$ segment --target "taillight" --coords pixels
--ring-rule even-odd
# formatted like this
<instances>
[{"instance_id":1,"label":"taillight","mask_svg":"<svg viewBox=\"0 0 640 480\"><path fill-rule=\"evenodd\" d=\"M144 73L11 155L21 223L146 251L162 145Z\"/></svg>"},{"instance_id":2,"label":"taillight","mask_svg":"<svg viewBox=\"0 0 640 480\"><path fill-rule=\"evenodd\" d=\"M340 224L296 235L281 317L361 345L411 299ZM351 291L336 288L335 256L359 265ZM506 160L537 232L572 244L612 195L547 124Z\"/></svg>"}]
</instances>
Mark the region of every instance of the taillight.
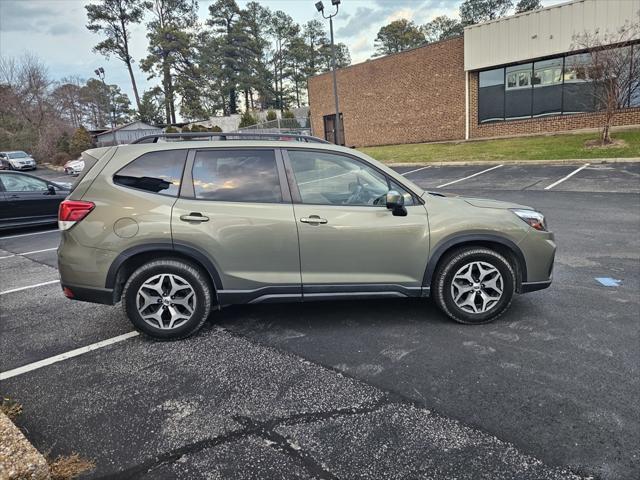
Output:
<instances>
[{"instance_id":1,"label":"taillight","mask_svg":"<svg viewBox=\"0 0 640 480\"><path fill-rule=\"evenodd\" d=\"M81 201L65 200L59 205L58 220L59 230L67 230L74 226L78 222L85 218L95 207L94 202Z\"/></svg>"}]
</instances>

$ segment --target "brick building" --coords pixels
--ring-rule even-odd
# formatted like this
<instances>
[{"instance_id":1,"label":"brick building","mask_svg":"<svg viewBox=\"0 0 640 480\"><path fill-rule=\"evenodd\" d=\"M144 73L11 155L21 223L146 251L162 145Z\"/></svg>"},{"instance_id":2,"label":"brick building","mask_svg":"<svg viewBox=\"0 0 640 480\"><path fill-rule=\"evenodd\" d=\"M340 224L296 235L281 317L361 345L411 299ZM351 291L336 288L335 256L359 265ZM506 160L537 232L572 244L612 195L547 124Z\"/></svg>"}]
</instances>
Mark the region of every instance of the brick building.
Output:
<instances>
[{"instance_id":1,"label":"brick building","mask_svg":"<svg viewBox=\"0 0 640 480\"><path fill-rule=\"evenodd\" d=\"M368 61L338 70L337 75L344 144L352 146L364 146L510 136L598 127L601 115L590 92L591 82L580 73L588 55L572 52L573 35L596 30L614 32L628 21L640 22L640 0L575 0L570 2L465 28L463 36ZM309 98L313 134L333 142L335 114L331 72L309 78ZM640 125L640 91L628 95L625 108L615 116L617 125ZM640 36L628 50L633 61L640 61Z\"/></svg>"}]
</instances>

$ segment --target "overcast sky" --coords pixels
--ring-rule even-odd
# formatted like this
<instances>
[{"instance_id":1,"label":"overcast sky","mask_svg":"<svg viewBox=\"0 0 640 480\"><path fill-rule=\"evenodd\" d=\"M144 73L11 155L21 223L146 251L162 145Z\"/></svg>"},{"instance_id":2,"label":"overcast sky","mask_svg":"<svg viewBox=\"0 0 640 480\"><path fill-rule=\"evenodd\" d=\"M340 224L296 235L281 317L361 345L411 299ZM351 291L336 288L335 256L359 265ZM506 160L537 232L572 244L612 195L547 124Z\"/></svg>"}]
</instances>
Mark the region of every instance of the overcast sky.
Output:
<instances>
[{"instance_id":1,"label":"overcast sky","mask_svg":"<svg viewBox=\"0 0 640 480\"><path fill-rule=\"evenodd\" d=\"M104 66L108 83L117 83L133 99L127 71L123 63L113 58L109 60L91 51L101 37L86 30L85 0L0 0L0 56L15 57L27 52L36 53L48 66L51 77L57 80L67 76L79 76L85 79L91 76L95 67ZM399 18L411 19L418 24L426 23L438 15L456 16L460 0L342 0L339 13L335 20L336 41L347 43L354 63L361 62L372 56L374 37L381 26ZM313 18L323 19L314 7L315 0L261 0L262 4L274 10L283 10L301 24ZM142 24L132 27L132 54L136 61L134 67L141 92L156 81L147 82L146 76L137 66L140 59L146 56L146 29ZM199 0L199 18L203 21L208 15L208 7L214 0ZM542 0L545 7L565 0ZM324 0L325 6L330 7L331 0ZM238 5L243 6L248 2L240 0Z\"/></svg>"}]
</instances>

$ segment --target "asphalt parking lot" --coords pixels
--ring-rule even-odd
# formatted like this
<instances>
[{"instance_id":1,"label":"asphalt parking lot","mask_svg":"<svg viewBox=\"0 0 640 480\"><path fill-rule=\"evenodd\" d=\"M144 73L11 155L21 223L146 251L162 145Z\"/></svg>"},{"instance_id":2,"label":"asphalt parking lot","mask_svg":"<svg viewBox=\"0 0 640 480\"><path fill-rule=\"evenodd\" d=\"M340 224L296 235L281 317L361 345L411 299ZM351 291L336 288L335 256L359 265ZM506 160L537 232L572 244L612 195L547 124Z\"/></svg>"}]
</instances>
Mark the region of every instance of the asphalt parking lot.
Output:
<instances>
[{"instance_id":1,"label":"asphalt parking lot","mask_svg":"<svg viewBox=\"0 0 640 480\"><path fill-rule=\"evenodd\" d=\"M423 188L511 201L536 207L546 214L559 246L552 288L517 297L508 313L495 323L476 327L454 324L425 299L240 306L218 312L198 336L181 342L162 343L127 334L133 330L119 308L71 302L60 293L56 267L57 230L28 230L0 233L0 367L1 393L23 403L24 413L16 420L38 449L55 455L76 452L95 460L97 467L87 477L158 478L470 478L507 479L582 478L623 479L640 478L640 369L638 353L640 316L640 163L405 167L397 169ZM99 348L76 351L74 356L33 370L30 365L97 343ZM609 288L595 280L603 276L621 281Z\"/></svg>"}]
</instances>

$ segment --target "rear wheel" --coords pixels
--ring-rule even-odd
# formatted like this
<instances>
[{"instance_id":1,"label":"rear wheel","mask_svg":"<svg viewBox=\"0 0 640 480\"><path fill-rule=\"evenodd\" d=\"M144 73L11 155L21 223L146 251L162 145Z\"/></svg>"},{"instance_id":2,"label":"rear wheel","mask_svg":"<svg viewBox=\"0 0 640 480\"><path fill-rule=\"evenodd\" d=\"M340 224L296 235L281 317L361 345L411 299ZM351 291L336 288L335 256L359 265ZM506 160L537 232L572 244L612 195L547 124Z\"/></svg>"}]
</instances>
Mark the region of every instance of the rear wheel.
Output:
<instances>
[{"instance_id":1,"label":"rear wheel","mask_svg":"<svg viewBox=\"0 0 640 480\"><path fill-rule=\"evenodd\" d=\"M481 324L493 321L506 311L511 303L516 286L516 278L513 267L505 257L490 249L479 247L468 247L453 252L444 258L436 274L433 289L433 296L438 306L451 318L459 323L470 324Z\"/></svg>"},{"instance_id":2,"label":"rear wheel","mask_svg":"<svg viewBox=\"0 0 640 480\"><path fill-rule=\"evenodd\" d=\"M137 330L157 339L178 339L187 337L197 332L205 322L211 312L212 298L212 289L207 278L200 269L189 263L172 259L160 259L141 266L132 274L126 283L123 292L123 310Z\"/></svg>"}]
</instances>

